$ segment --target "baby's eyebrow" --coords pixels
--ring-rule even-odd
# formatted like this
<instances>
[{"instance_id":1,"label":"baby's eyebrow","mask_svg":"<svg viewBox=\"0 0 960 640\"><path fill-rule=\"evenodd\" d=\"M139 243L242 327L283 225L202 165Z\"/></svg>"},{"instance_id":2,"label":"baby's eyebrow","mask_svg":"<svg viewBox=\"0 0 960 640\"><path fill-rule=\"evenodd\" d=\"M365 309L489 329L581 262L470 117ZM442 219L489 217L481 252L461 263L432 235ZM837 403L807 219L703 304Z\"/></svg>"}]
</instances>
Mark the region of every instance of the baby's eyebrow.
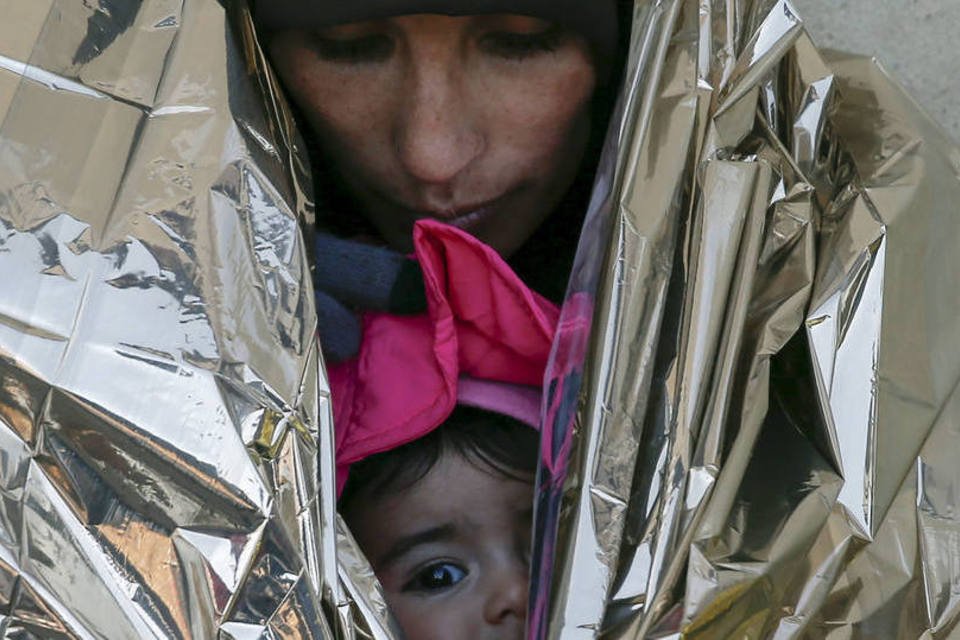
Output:
<instances>
[{"instance_id":1,"label":"baby's eyebrow","mask_svg":"<svg viewBox=\"0 0 960 640\"><path fill-rule=\"evenodd\" d=\"M395 562L415 547L426 544L447 541L455 537L457 532L456 526L452 523L447 523L433 527L398 538L380 558L374 565L381 570L385 567Z\"/></svg>"}]
</instances>

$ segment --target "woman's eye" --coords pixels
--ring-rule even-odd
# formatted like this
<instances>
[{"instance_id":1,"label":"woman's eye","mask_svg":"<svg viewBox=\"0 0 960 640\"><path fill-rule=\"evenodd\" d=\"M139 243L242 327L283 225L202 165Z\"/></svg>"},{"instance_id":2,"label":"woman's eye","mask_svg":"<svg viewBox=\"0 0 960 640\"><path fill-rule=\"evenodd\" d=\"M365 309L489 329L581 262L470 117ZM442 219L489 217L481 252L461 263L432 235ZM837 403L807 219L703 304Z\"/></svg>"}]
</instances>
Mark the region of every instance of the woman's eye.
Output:
<instances>
[{"instance_id":1,"label":"woman's eye","mask_svg":"<svg viewBox=\"0 0 960 640\"><path fill-rule=\"evenodd\" d=\"M333 62L360 63L380 62L387 59L392 55L394 48L393 38L385 34L375 34L371 35L344 39L323 37L319 35L315 36L312 41L313 47L319 57Z\"/></svg>"},{"instance_id":2,"label":"woman's eye","mask_svg":"<svg viewBox=\"0 0 960 640\"><path fill-rule=\"evenodd\" d=\"M463 580L467 575L467 571L460 566L450 563L438 563L426 567L419 571L409 583L403 589L410 591L434 591L451 588Z\"/></svg>"},{"instance_id":3,"label":"woman's eye","mask_svg":"<svg viewBox=\"0 0 960 640\"><path fill-rule=\"evenodd\" d=\"M500 57L513 60L520 60L555 51L563 44L565 32L557 27L552 27L543 31L531 33L507 32L491 32L484 35L480 38L480 46L487 52Z\"/></svg>"}]
</instances>

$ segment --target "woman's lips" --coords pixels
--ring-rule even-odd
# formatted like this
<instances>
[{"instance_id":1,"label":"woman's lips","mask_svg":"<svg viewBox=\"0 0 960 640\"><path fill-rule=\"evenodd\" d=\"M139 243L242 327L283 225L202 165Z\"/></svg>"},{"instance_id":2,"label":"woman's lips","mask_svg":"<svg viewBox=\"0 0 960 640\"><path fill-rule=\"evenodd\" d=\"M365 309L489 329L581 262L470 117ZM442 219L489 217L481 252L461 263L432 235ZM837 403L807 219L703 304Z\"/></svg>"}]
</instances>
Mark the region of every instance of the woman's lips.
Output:
<instances>
[{"instance_id":1,"label":"woman's lips","mask_svg":"<svg viewBox=\"0 0 960 640\"><path fill-rule=\"evenodd\" d=\"M434 203L417 202L411 205L410 201L392 197L381 192L369 206L380 213L379 217L391 231L391 237L399 244L409 238L416 220L431 219L455 226L476 235L489 228L492 220L502 216L504 212L510 210L521 189L516 187L503 192L497 197L462 206L438 206Z\"/></svg>"},{"instance_id":2,"label":"woman's lips","mask_svg":"<svg viewBox=\"0 0 960 640\"><path fill-rule=\"evenodd\" d=\"M441 210L426 208L411 209L417 218L432 218L463 229L469 229L478 225L496 214L500 208L506 196L502 196L478 204Z\"/></svg>"},{"instance_id":3,"label":"woman's lips","mask_svg":"<svg viewBox=\"0 0 960 640\"><path fill-rule=\"evenodd\" d=\"M447 223L462 229L468 229L479 224L493 215L497 211L493 203L466 210L460 213L456 213L452 216L448 217L439 217L437 218Z\"/></svg>"}]
</instances>

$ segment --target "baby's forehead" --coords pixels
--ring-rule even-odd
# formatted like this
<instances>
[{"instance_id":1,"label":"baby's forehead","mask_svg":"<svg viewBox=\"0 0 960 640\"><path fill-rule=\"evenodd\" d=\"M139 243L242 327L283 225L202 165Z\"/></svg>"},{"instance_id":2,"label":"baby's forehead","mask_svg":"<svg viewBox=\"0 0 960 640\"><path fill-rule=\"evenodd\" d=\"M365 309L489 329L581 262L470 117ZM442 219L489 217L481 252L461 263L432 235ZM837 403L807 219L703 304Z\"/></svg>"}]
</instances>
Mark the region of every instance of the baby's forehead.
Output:
<instances>
[{"instance_id":1,"label":"baby's forehead","mask_svg":"<svg viewBox=\"0 0 960 640\"><path fill-rule=\"evenodd\" d=\"M351 520L366 526L397 528L450 525L465 532L499 526L512 527L518 523L529 521L532 513L533 482L526 480L511 478L483 465L470 463L457 454L452 452L442 454L436 464L419 480L403 490L360 499L351 508Z\"/></svg>"},{"instance_id":2,"label":"baby's forehead","mask_svg":"<svg viewBox=\"0 0 960 640\"><path fill-rule=\"evenodd\" d=\"M461 505L480 506L509 506L513 501L525 497L532 489L532 479L509 476L481 460L469 459L455 451L446 448L441 451L437 460L421 478L406 489L395 494L392 499L410 504L418 504L428 508L432 505L457 506ZM493 495L499 499L492 500Z\"/></svg>"}]
</instances>

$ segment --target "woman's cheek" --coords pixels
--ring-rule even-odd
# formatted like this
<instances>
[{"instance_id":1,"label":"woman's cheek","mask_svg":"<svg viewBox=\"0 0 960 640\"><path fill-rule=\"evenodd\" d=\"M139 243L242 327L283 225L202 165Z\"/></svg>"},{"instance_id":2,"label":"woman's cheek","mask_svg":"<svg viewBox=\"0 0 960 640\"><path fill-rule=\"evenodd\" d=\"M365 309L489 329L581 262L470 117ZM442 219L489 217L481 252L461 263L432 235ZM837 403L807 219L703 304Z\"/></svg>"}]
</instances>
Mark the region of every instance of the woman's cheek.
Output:
<instances>
[{"instance_id":1,"label":"woman's cheek","mask_svg":"<svg viewBox=\"0 0 960 640\"><path fill-rule=\"evenodd\" d=\"M580 133L588 115L588 106L593 90L592 73L553 73L510 87L502 87L496 95L503 96L500 107L492 112L500 114L501 126L509 126L510 130L503 132L504 137L511 140L517 147L540 150L539 156L549 157L554 155Z\"/></svg>"},{"instance_id":2,"label":"woman's cheek","mask_svg":"<svg viewBox=\"0 0 960 640\"><path fill-rule=\"evenodd\" d=\"M311 91L301 96L299 101L313 131L318 136L329 158L354 172L362 168L364 173L377 171L376 167L389 157L389 126L385 108L386 98L376 95L377 91L370 89L378 84L362 77L351 79L326 79L322 82L313 81ZM304 109L304 103L310 105Z\"/></svg>"},{"instance_id":3,"label":"woman's cheek","mask_svg":"<svg viewBox=\"0 0 960 640\"><path fill-rule=\"evenodd\" d=\"M374 78L367 78L365 73L354 76L340 73L316 74L305 86L305 90L299 97L299 103L309 105L308 116L314 126L318 126L334 135L345 138L360 138L364 132L376 126L384 100L375 89L380 85Z\"/></svg>"}]
</instances>

